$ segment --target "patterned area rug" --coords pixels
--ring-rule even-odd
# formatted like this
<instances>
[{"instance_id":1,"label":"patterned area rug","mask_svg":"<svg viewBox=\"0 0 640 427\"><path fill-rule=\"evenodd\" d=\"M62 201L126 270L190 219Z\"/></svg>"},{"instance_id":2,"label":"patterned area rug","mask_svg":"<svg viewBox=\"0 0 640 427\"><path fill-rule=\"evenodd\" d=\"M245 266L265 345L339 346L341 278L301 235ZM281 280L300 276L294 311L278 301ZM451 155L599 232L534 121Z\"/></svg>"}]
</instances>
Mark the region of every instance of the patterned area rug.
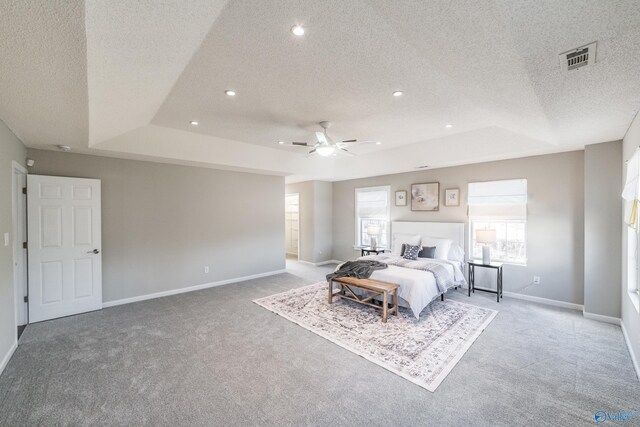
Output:
<instances>
[{"instance_id":1,"label":"patterned area rug","mask_svg":"<svg viewBox=\"0 0 640 427\"><path fill-rule=\"evenodd\" d=\"M386 324L381 322L381 311L364 305L337 299L332 305L327 302L327 282L322 282L255 300L255 303L347 349L432 392L436 389L468 349L496 315L497 311L451 300L432 302L422 313L418 321L409 310L400 308L400 316L391 316Z\"/></svg>"}]
</instances>

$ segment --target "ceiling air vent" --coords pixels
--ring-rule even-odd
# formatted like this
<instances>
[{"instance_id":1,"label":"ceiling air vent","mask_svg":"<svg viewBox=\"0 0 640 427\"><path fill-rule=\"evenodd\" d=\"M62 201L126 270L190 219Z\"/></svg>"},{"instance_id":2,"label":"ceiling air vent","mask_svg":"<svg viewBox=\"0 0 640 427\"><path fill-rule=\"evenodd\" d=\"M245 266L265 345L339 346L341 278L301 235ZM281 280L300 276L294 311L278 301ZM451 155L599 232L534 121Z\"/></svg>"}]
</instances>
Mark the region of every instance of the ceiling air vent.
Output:
<instances>
[{"instance_id":1,"label":"ceiling air vent","mask_svg":"<svg viewBox=\"0 0 640 427\"><path fill-rule=\"evenodd\" d=\"M560 66L562 71L571 71L595 63L596 55L596 42L570 50L559 55Z\"/></svg>"}]
</instances>

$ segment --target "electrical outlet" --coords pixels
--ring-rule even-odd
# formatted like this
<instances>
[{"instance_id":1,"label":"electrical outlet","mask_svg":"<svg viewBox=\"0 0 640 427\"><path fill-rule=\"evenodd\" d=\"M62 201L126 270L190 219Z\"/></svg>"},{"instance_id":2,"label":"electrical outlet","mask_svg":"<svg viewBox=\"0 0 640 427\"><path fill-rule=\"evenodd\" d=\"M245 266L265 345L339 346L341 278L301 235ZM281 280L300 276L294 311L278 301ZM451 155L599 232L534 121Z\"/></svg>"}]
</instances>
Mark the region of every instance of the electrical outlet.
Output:
<instances>
[{"instance_id":1,"label":"electrical outlet","mask_svg":"<svg viewBox=\"0 0 640 427\"><path fill-rule=\"evenodd\" d=\"M540 284L540 276L534 276L533 279L533 284L537 284L536 285Z\"/></svg>"},{"instance_id":2,"label":"electrical outlet","mask_svg":"<svg viewBox=\"0 0 640 427\"><path fill-rule=\"evenodd\" d=\"M204 273L206 273L204 274L209 273L209 266L205 266L204 269Z\"/></svg>"}]
</instances>

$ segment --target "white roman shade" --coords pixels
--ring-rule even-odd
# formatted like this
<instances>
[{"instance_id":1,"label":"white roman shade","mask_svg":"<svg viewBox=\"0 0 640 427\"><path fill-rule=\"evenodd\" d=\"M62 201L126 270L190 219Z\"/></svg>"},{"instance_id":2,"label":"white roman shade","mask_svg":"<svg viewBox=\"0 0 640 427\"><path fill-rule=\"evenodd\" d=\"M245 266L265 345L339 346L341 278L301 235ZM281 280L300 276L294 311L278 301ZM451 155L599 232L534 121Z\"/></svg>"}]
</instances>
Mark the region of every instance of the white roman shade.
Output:
<instances>
[{"instance_id":1,"label":"white roman shade","mask_svg":"<svg viewBox=\"0 0 640 427\"><path fill-rule=\"evenodd\" d=\"M389 205L388 197L389 191L385 188L377 188L373 189L357 189L356 196L357 215L361 218L382 219L386 219L388 214L388 203Z\"/></svg>"},{"instance_id":2,"label":"white roman shade","mask_svg":"<svg viewBox=\"0 0 640 427\"><path fill-rule=\"evenodd\" d=\"M526 220L527 214L527 179L515 179L513 180L507 180L469 183L468 191L469 218L476 220Z\"/></svg>"},{"instance_id":3,"label":"white roman shade","mask_svg":"<svg viewBox=\"0 0 640 427\"><path fill-rule=\"evenodd\" d=\"M623 199L626 201L625 206L625 222L630 226L637 229L638 223L638 210L639 186L640 164L640 151L637 149L627 163L626 179L622 194Z\"/></svg>"}]
</instances>

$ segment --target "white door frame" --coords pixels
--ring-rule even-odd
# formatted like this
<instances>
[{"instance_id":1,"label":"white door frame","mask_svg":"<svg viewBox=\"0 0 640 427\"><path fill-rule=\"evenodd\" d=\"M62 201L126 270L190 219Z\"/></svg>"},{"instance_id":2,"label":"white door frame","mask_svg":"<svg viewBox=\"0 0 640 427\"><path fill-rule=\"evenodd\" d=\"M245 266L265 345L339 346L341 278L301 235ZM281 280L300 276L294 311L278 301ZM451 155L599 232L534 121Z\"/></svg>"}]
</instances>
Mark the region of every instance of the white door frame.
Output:
<instances>
[{"instance_id":1,"label":"white door frame","mask_svg":"<svg viewBox=\"0 0 640 427\"><path fill-rule=\"evenodd\" d=\"M22 297L28 286L28 277L24 276L20 278L20 271L27 272L27 268L26 259L19 253L24 250L23 245L23 240L19 238L21 234L20 230L24 229L27 220L26 213L26 199L23 193L23 186L18 184L17 175L24 175L24 187L26 187L26 177L28 173L26 169L15 161L12 161L12 166L11 170L12 176L12 250L13 254L12 259L14 291L14 331L17 337L18 326L21 322L20 315L24 309L26 324L28 324L28 308ZM23 202L23 215L19 215L18 204ZM18 263L22 263L20 270Z\"/></svg>"}]
</instances>

